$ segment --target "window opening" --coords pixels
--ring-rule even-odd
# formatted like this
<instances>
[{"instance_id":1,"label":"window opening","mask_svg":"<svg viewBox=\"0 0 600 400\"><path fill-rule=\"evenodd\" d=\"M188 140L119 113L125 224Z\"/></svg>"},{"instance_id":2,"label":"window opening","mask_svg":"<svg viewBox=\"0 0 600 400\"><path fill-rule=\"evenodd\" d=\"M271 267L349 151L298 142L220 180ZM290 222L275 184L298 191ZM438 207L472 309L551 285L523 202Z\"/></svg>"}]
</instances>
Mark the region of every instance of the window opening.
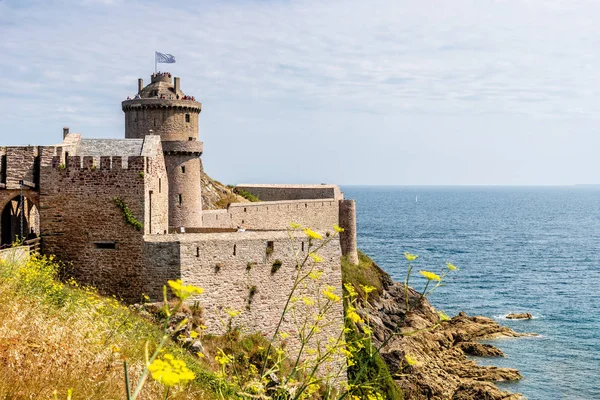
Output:
<instances>
[{"instance_id":1,"label":"window opening","mask_svg":"<svg viewBox=\"0 0 600 400\"><path fill-rule=\"evenodd\" d=\"M233 254L235 257L236 254L236 250L237 246L238 245L234 244L233 249Z\"/></svg>"},{"instance_id":2,"label":"window opening","mask_svg":"<svg viewBox=\"0 0 600 400\"><path fill-rule=\"evenodd\" d=\"M190 114L185 114L185 122L188 123L190 122Z\"/></svg>"},{"instance_id":3,"label":"window opening","mask_svg":"<svg viewBox=\"0 0 600 400\"><path fill-rule=\"evenodd\" d=\"M178 202L180 206L182 203L182 194L178 194Z\"/></svg>"},{"instance_id":4,"label":"window opening","mask_svg":"<svg viewBox=\"0 0 600 400\"><path fill-rule=\"evenodd\" d=\"M184 173L185 173L185 166L181 166L181 172Z\"/></svg>"},{"instance_id":5,"label":"window opening","mask_svg":"<svg viewBox=\"0 0 600 400\"><path fill-rule=\"evenodd\" d=\"M116 242L94 242L94 246L98 249L116 249Z\"/></svg>"}]
</instances>

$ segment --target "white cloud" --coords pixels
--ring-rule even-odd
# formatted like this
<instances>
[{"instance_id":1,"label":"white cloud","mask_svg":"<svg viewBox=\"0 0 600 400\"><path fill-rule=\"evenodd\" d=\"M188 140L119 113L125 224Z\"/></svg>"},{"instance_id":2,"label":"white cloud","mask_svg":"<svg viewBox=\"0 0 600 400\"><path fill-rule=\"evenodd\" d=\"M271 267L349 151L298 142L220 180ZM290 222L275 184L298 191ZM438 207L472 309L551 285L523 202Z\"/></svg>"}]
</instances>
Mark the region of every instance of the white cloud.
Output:
<instances>
[{"instance_id":1,"label":"white cloud","mask_svg":"<svg viewBox=\"0 0 600 400\"><path fill-rule=\"evenodd\" d=\"M435 1L290 1L178 2L176 6L164 1L75 1L66 5L57 1L22 3L12 0L0 2L0 81L0 105L7 117L0 119L0 129L10 131L19 127L26 142L50 143L57 140L39 127L53 128L58 138L62 124L73 123L88 136L121 137L123 128L119 101L135 91L137 76L147 79L153 67L154 50L176 54L178 63L159 66L182 76L182 89L204 102L201 135L207 139L205 160L214 163L230 179L235 180L241 171L222 158L226 153L242 159L247 151L258 157L266 150L284 153L292 150L264 146L275 137L289 139L298 151L310 151L308 141L297 138L308 130L321 136L318 143L328 150L355 154L354 146L371 146L371 141L417 147L431 165L428 148L455 149L464 136L447 133L443 122L437 126L441 138L426 144L410 134L421 135L429 121L449 118L472 134L490 135L471 119L488 118L491 125L500 126L508 120L540 121L538 137L543 142L545 129L553 129L553 121L585 118L591 135L600 108L597 46L599 29L594 18L600 10L600 4L592 1ZM406 167L418 179L432 183L461 183L469 164L455 158L452 177L437 175L436 169ZM388 183L402 183L385 163L385 157L377 157L372 171L359 176L345 176L342 168L336 176L339 181L364 183L379 170ZM272 170L260 165L256 174L278 178L304 179L302 169L292 165ZM500 184L502 175L489 172L511 167L494 163L491 152L503 150L503 145L481 149L491 161L481 169L480 180L484 181L486 172ZM544 180L542 167L522 179L528 183ZM244 143L244 149L234 148L224 136ZM504 129L519 129L519 123L506 124ZM35 112L37 121L24 121ZM345 139L349 136L361 138L353 143ZM516 143L510 132L506 143ZM314 170L315 180L325 172ZM551 141L547 151L556 151ZM347 127L342 120L355 121ZM396 140L400 131L404 140Z\"/></svg>"}]
</instances>

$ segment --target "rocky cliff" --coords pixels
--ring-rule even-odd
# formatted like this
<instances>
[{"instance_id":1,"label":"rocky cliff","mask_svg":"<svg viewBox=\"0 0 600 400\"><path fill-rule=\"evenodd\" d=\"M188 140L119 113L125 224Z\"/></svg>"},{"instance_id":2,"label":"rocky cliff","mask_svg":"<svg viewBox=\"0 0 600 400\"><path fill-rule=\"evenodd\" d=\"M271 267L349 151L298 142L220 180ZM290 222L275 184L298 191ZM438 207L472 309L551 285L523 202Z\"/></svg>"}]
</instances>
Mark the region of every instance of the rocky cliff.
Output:
<instances>
[{"instance_id":1,"label":"rocky cliff","mask_svg":"<svg viewBox=\"0 0 600 400\"><path fill-rule=\"evenodd\" d=\"M230 188L215 180L202 171L201 176L202 206L203 209L215 209L226 208L230 203L241 202L249 202L245 198L234 193Z\"/></svg>"},{"instance_id":2,"label":"rocky cliff","mask_svg":"<svg viewBox=\"0 0 600 400\"><path fill-rule=\"evenodd\" d=\"M413 289L408 290L409 304L416 304L410 312L406 313L406 306L404 284L395 282L383 271L373 263L371 268L376 269L381 285L373 296L358 309L363 319L369 319L373 334L373 344L378 348L391 336L393 337L380 349L380 353L396 383L401 387L405 399L427 399L452 400L483 399L491 400L504 399L514 400L523 398L520 394L514 394L500 390L492 382L521 380L521 374L515 369L481 366L466 356L503 357L503 352L494 346L478 343L479 340L503 337L525 336L484 317L471 317L462 313L447 321L441 322L437 311Z\"/></svg>"}]
</instances>

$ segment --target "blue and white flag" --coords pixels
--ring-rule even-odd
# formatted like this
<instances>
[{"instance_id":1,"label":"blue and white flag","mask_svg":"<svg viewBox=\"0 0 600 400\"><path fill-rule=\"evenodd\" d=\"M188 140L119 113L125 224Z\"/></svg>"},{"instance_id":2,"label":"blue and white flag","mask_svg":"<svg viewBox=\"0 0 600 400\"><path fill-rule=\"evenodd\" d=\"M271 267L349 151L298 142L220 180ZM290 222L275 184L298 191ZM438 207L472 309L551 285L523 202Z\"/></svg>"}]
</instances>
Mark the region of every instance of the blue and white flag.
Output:
<instances>
[{"instance_id":1,"label":"blue and white flag","mask_svg":"<svg viewBox=\"0 0 600 400\"><path fill-rule=\"evenodd\" d=\"M175 63L176 61L174 56L170 54L166 54L155 51L155 59L157 63Z\"/></svg>"}]
</instances>

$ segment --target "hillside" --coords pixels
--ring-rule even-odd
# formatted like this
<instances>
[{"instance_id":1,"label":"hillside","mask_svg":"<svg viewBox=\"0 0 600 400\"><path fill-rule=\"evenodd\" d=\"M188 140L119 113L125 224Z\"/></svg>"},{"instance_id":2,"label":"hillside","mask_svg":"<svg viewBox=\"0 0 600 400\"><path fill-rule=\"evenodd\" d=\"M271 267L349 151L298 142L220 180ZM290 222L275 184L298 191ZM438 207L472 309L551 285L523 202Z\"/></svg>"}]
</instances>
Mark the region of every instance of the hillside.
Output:
<instances>
[{"instance_id":1,"label":"hillside","mask_svg":"<svg viewBox=\"0 0 600 400\"><path fill-rule=\"evenodd\" d=\"M74 399L123 399L125 392L123 361L128 359L131 383L135 385L144 367L144 343L149 340L151 352L163 335L158 327L119 303L116 299L99 296L93 289L80 287L73 281L64 284L56 280L58 269L52 258L41 257L24 262L0 262L0 331L0 399L51 399L55 390L59 393L59 398L66 398L67 390L72 390ZM171 394L170 399L216 399L215 387L219 381L209 365L188 353L173 342L169 342L164 352L183 360L196 377L192 383L176 393ZM149 380L142 391L140 399L164 398L165 388L156 381Z\"/></svg>"},{"instance_id":2,"label":"hillside","mask_svg":"<svg viewBox=\"0 0 600 400\"><path fill-rule=\"evenodd\" d=\"M206 210L227 208L228 204L239 202L248 202L248 200L243 197L233 193L232 189L213 179L204 172L201 172L201 179L202 203L202 208Z\"/></svg>"}]
</instances>

